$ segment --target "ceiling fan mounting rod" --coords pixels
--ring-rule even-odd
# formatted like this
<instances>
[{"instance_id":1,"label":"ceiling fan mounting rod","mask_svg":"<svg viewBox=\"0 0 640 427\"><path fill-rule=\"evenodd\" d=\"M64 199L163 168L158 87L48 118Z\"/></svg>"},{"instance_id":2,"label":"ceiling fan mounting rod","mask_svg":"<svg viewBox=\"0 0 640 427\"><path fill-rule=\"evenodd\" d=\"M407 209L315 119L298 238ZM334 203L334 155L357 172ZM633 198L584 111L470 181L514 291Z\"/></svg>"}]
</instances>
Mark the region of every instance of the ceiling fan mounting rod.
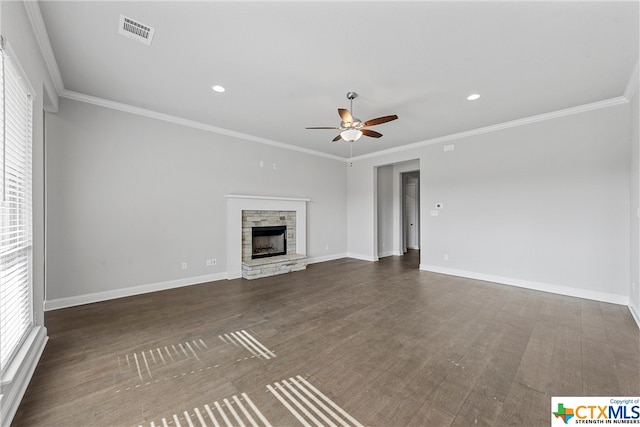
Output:
<instances>
[{"instance_id":1,"label":"ceiling fan mounting rod","mask_svg":"<svg viewBox=\"0 0 640 427\"><path fill-rule=\"evenodd\" d=\"M354 116L353 109L353 100L358 97L357 93L353 91L348 91L350 92L347 92L346 96L350 101L350 109L349 109L351 116L353 120L346 129L354 128L359 130L361 126L361 123L358 118L357 120Z\"/></svg>"}]
</instances>

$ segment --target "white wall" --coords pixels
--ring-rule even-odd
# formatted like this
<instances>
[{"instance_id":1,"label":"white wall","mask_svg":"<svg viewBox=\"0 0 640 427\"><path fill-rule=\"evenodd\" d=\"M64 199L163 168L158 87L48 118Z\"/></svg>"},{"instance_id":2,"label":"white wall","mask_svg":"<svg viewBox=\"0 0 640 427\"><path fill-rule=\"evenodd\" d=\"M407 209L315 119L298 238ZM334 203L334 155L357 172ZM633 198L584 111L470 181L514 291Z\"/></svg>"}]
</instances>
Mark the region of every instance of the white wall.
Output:
<instances>
[{"instance_id":1,"label":"white wall","mask_svg":"<svg viewBox=\"0 0 640 427\"><path fill-rule=\"evenodd\" d=\"M377 184L376 173L372 164L367 168L363 168L355 162L347 170L347 186L348 190L347 201L347 238L348 256L353 258L372 261L377 260L377 244L376 239L377 233L376 224L377 208L376 210L377 197L376 188ZM385 163L375 164L380 165Z\"/></svg>"},{"instance_id":2,"label":"white wall","mask_svg":"<svg viewBox=\"0 0 640 427\"><path fill-rule=\"evenodd\" d=\"M393 255L394 221L393 210L394 206L393 175L394 170L393 165L388 165L377 168L377 225L378 257L383 257Z\"/></svg>"},{"instance_id":3,"label":"white wall","mask_svg":"<svg viewBox=\"0 0 640 427\"><path fill-rule=\"evenodd\" d=\"M629 305L639 326L640 326L640 171L640 107L639 109L640 102L637 87L636 85L636 90L630 101L630 108L631 152L630 161L631 165L630 184L630 238L631 242L630 253L630 301ZM632 78L638 79L637 75Z\"/></svg>"},{"instance_id":4,"label":"white wall","mask_svg":"<svg viewBox=\"0 0 640 427\"><path fill-rule=\"evenodd\" d=\"M48 239L47 306L53 308L149 290L225 277L226 255L226 194L236 194L310 198L307 208L307 255L311 258L343 257L346 252L346 163L289 150L247 141L68 99L60 98L59 113L47 115ZM207 267L205 261L216 257L217 266ZM181 270L182 261L187 261L188 270Z\"/></svg>"},{"instance_id":5,"label":"white wall","mask_svg":"<svg viewBox=\"0 0 640 427\"><path fill-rule=\"evenodd\" d=\"M349 193L348 228L350 253L373 254L373 167L420 157L421 189L421 267L425 269L480 278L626 304L628 300L629 258L629 105L624 103L613 103L607 107L527 123L449 141L376 156L356 158L348 171ZM429 207L440 201L445 207L437 218L429 216ZM455 143L455 151L444 152L442 146ZM443 261L443 253L449 254L449 261Z\"/></svg>"}]
</instances>

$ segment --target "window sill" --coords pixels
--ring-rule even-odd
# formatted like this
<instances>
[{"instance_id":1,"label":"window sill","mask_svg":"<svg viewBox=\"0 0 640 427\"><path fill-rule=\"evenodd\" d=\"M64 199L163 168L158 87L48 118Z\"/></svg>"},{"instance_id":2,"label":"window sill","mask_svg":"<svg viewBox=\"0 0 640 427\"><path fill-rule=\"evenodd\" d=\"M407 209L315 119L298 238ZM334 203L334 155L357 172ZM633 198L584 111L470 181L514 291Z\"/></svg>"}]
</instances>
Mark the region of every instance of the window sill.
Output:
<instances>
[{"instance_id":1,"label":"window sill","mask_svg":"<svg viewBox=\"0 0 640 427\"><path fill-rule=\"evenodd\" d=\"M44 350L48 338L46 328L41 326L34 327L25 340L20 349L11 362L2 373L0 381L0 426L10 425L35 370L38 362Z\"/></svg>"}]
</instances>

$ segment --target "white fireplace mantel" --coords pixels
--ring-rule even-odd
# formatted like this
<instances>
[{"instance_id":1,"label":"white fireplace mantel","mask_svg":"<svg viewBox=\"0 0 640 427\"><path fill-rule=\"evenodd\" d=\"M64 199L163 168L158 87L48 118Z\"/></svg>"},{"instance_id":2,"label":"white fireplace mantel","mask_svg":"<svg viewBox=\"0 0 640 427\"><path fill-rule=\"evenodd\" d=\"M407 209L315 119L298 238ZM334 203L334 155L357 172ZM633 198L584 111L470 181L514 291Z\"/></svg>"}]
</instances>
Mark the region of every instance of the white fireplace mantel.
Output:
<instances>
[{"instance_id":1,"label":"white fireplace mantel","mask_svg":"<svg viewBox=\"0 0 640 427\"><path fill-rule=\"evenodd\" d=\"M227 264L227 276L229 280L242 277L242 210L263 210L296 211L296 253L300 255L306 255L306 204L311 200L307 198L295 198L271 196L243 195L230 194L225 196L227 208L226 228L227 232L226 252Z\"/></svg>"},{"instance_id":2,"label":"white fireplace mantel","mask_svg":"<svg viewBox=\"0 0 640 427\"><path fill-rule=\"evenodd\" d=\"M312 199L306 198L295 198L283 197L271 196L249 195L242 195L230 194L225 196L225 198L230 199L258 199L262 200L283 201L297 201L308 202Z\"/></svg>"}]
</instances>

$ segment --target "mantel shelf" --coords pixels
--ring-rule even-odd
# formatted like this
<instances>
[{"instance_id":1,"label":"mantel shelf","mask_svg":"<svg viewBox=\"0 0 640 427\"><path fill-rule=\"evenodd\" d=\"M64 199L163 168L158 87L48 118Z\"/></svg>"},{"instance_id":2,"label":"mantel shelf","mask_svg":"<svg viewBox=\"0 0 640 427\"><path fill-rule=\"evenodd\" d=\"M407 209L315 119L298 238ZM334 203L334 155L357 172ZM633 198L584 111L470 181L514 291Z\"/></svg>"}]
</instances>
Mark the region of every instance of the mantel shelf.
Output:
<instances>
[{"instance_id":1,"label":"mantel shelf","mask_svg":"<svg viewBox=\"0 0 640 427\"><path fill-rule=\"evenodd\" d=\"M312 200L308 198L295 198L285 197L271 196L249 195L245 195L229 194L224 196L226 198L243 199L255 199L270 200L293 201L301 201L308 202Z\"/></svg>"}]
</instances>

